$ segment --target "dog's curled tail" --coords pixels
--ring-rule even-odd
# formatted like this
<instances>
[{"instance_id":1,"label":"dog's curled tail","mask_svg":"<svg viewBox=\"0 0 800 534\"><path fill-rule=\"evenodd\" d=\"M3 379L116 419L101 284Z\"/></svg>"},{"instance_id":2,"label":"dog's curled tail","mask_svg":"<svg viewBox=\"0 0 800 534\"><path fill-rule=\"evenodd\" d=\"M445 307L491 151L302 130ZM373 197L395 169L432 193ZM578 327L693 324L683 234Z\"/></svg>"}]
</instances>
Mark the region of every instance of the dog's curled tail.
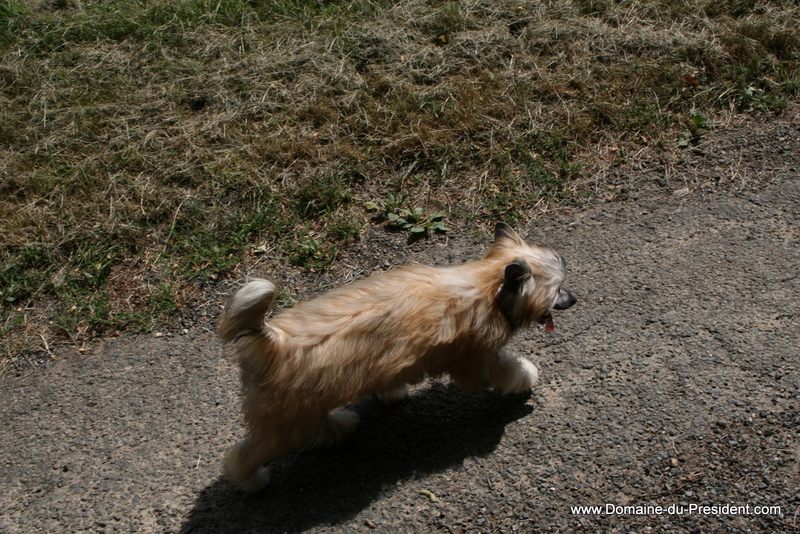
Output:
<instances>
[{"instance_id":1,"label":"dog's curled tail","mask_svg":"<svg viewBox=\"0 0 800 534\"><path fill-rule=\"evenodd\" d=\"M270 309L276 297L277 289L272 282L262 279L254 279L243 286L238 290L226 305L219 326L219 334L223 344L231 343L242 335L262 333L264 328L264 317Z\"/></svg>"}]
</instances>

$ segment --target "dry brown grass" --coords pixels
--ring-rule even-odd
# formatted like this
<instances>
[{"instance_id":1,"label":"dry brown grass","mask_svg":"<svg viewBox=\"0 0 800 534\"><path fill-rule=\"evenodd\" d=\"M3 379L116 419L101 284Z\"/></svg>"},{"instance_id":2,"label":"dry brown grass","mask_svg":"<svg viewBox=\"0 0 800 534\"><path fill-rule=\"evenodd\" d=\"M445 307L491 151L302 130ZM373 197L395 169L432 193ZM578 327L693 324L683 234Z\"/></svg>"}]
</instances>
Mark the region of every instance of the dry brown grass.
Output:
<instances>
[{"instance_id":1,"label":"dry brown grass","mask_svg":"<svg viewBox=\"0 0 800 534\"><path fill-rule=\"evenodd\" d=\"M448 219L486 218L529 219L555 202L575 202L603 192L599 169L642 151L675 145L679 130L691 128L693 112L711 124L719 114L746 111L779 112L798 94L798 6L790 1L720 0L679 2L579 0L559 2L495 1L429 2L423 0L297 3L286 0L255 7L243 2L205 2L201 0L87 3L20 3L0 0L0 226L3 236L3 339L8 353L42 344L38 333L21 335L35 313L52 323L46 336L77 340L111 329L146 328L186 305L188 288L233 266L263 244L292 260L319 269L370 220L364 203L403 192L414 206L445 207ZM141 282L121 291L115 274L128 269L137 272ZM41 302L52 303L44 315Z\"/></svg>"}]
</instances>

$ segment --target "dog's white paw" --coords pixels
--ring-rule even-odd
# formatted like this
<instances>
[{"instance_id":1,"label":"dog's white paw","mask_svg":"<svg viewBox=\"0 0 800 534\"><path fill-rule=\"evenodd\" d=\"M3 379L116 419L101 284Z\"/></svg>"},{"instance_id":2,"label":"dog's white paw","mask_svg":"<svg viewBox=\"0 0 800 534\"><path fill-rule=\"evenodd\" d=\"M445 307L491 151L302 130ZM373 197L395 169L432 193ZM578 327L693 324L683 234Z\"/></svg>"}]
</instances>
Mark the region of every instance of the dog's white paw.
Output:
<instances>
[{"instance_id":1,"label":"dog's white paw","mask_svg":"<svg viewBox=\"0 0 800 534\"><path fill-rule=\"evenodd\" d=\"M513 355L513 357L516 361L507 378L506 382L502 387L503 394L520 393L528 391L538 382L539 370L533 363L526 359Z\"/></svg>"},{"instance_id":2,"label":"dog's white paw","mask_svg":"<svg viewBox=\"0 0 800 534\"><path fill-rule=\"evenodd\" d=\"M406 384L394 389L378 393L377 396L379 400L385 404L393 404L403 400L408 397L409 393L409 386Z\"/></svg>"},{"instance_id":3,"label":"dog's white paw","mask_svg":"<svg viewBox=\"0 0 800 534\"><path fill-rule=\"evenodd\" d=\"M530 390L538 381L539 377L539 372L537 366L525 358L520 358L521 368L521 374L522 376L520 386L520 391Z\"/></svg>"},{"instance_id":4,"label":"dog's white paw","mask_svg":"<svg viewBox=\"0 0 800 534\"><path fill-rule=\"evenodd\" d=\"M251 492L259 491L269 483L270 477L270 469L266 466L262 466L249 473L247 465L249 458L247 455L246 450L250 443L249 440L242 440L232 447L226 456L224 464L224 473L227 478L240 489L244 491Z\"/></svg>"},{"instance_id":5,"label":"dog's white paw","mask_svg":"<svg viewBox=\"0 0 800 534\"><path fill-rule=\"evenodd\" d=\"M237 485L242 491L251 492L259 491L268 485L271 475L268 465L260 467L245 479L237 484Z\"/></svg>"},{"instance_id":6,"label":"dog's white paw","mask_svg":"<svg viewBox=\"0 0 800 534\"><path fill-rule=\"evenodd\" d=\"M319 441L323 445L332 445L340 442L348 435L355 431L360 420L359 414L346 409L338 409L331 411L328 415L327 422Z\"/></svg>"}]
</instances>

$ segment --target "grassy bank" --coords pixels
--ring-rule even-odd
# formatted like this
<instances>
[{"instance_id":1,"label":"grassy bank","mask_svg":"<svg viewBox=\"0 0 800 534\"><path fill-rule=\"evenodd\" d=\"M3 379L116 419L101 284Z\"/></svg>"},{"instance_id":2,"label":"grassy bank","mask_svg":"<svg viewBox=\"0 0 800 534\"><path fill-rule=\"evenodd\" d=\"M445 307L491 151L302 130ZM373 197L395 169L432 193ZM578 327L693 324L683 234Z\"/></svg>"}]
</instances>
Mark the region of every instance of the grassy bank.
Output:
<instances>
[{"instance_id":1,"label":"grassy bank","mask_svg":"<svg viewBox=\"0 0 800 534\"><path fill-rule=\"evenodd\" d=\"M417 208L421 225L443 209L445 221L479 217L514 221L527 218L542 203L593 195L583 179L594 171L593 155L610 146L622 160L640 146L682 142L713 122L715 114L729 111L779 113L800 93L798 8L792 1L716 0L683 2L578 0L572 2L376 0L344 1L137 0L96 2L0 0L0 280L2 349L5 354L40 345L45 338L81 339L112 330L145 330L177 313L204 282L265 251L311 269L323 269L371 218L370 207L400 216L402 209Z\"/></svg>"}]
</instances>

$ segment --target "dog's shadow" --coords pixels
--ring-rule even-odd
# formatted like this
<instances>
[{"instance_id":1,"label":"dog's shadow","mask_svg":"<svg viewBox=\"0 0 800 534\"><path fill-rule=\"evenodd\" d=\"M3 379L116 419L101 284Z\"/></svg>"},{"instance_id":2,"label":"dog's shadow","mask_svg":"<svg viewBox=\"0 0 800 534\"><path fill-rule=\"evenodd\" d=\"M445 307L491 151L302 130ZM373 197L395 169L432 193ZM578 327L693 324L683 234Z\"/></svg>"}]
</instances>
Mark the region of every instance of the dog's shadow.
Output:
<instances>
[{"instance_id":1,"label":"dog's shadow","mask_svg":"<svg viewBox=\"0 0 800 534\"><path fill-rule=\"evenodd\" d=\"M180 533L300 532L319 525L336 525L349 519L368 506L384 492L395 491L398 482L461 465L465 458L486 456L496 449L508 424L532 412L528 395L503 396L493 391L468 396L456 387L436 384L389 408L373 400L365 400L354 406L362 418L358 431L339 446L307 450L286 457L272 464L272 480L265 490L256 494L243 494L222 478L201 492Z\"/></svg>"}]
</instances>

